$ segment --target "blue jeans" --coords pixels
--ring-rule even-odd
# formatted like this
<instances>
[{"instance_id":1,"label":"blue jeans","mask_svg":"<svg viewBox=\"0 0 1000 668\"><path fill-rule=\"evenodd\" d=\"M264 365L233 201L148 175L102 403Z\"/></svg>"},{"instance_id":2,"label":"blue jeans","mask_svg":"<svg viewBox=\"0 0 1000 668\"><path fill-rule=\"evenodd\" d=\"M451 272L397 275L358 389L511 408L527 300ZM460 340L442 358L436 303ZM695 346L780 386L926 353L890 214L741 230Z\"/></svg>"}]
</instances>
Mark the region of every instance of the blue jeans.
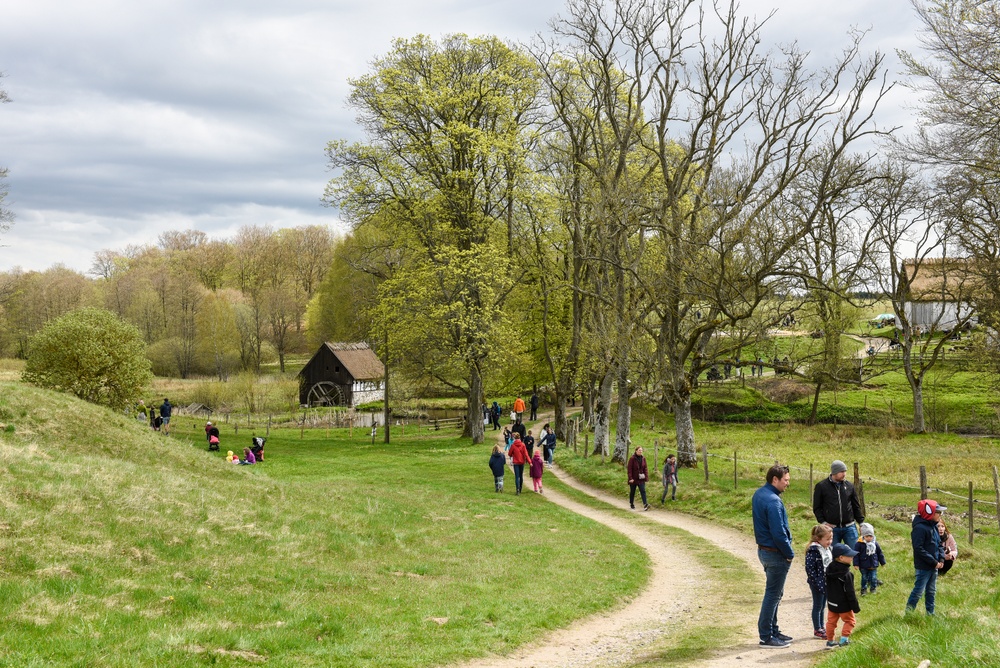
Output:
<instances>
[{"instance_id":1,"label":"blue jeans","mask_svg":"<svg viewBox=\"0 0 1000 668\"><path fill-rule=\"evenodd\" d=\"M636 489L638 488L640 492L642 502L644 506L648 505L645 487L645 482L630 485L630 494L629 499L630 507L634 508L634 501Z\"/></svg>"},{"instance_id":2,"label":"blue jeans","mask_svg":"<svg viewBox=\"0 0 1000 668\"><path fill-rule=\"evenodd\" d=\"M925 597L925 608L928 615L934 615L936 590L937 570L933 569L927 570L915 569L915 585L906 604L906 609L908 612L914 610L922 595Z\"/></svg>"},{"instance_id":3,"label":"blue jeans","mask_svg":"<svg viewBox=\"0 0 1000 668\"><path fill-rule=\"evenodd\" d=\"M758 548L758 558L764 569L766 580L765 590L758 621L758 630L761 641L766 641L780 632L777 620L777 610L783 595L783 589L791 563L780 553L763 550Z\"/></svg>"},{"instance_id":4,"label":"blue jeans","mask_svg":"<svg viewBox=\"0 0 1000 668\"><path fill-rule=\"evenodd\" d=\"M860 569L861 573L861 590L864 591L867 589L873 592L875 591L878 582L877 575L877 568L873 569Z\"/></svg>"},{"instance_id":5,"label":"blue jeans","mask_svg":"<svg viewBox=\"0 0 1000 668\"><path fill-rule=\"evenodd\" d=\"M812 595L812 606L811 617L814 630L823 630L825 633L826 615L826 611L827 597L825 592L820 592L814 585L810 584L810 588Z\"/></svg>"},{"instance_id":6,"label":"blue jeans","mask_svg":"<svg viewBox=\"0 0 1000 668\"><path fill-rule=\"evenodd\" d=\"M515 476L515 484L516 492L520 493L523 483L523 474L524 464L513 464L513 468Z\"/></svg>"},{"instance_id":7,"label":"blue jeans","mask_svg":"<svg viewBox=\"0 0 1000 668\"><path fill-rule=\"evenodd\" d=\"M842 542L853 549L858 539L858 533L856 524L851 524L845 527L835 527L832 529L833 535L833 540L832 544L836 544Z\"/></svg>"}]
</instances>

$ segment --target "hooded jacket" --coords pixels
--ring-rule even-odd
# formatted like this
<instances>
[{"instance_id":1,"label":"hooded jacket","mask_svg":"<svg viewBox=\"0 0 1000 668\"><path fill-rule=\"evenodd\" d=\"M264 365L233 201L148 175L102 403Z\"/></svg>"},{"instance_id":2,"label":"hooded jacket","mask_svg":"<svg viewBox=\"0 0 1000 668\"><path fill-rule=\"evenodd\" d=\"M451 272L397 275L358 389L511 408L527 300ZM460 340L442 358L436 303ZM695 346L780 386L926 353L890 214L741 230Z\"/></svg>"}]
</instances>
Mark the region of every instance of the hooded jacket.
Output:
<instances>
[{"instance_id":1,"label":"hooded jacket","mask_svg":"<svg viewBox=\"0 0 1000 668\"><path fill-rule=\"evenodd\" d=\"M912 520L911 539L913 550L914 564L915 570L935 570L938 564L944 561L944 552L941 545L940 538L937 528L937 522L933 520L926 520L918 515Z\"/></svg>"},{"instance_id":2,"label":"hooded jacket","mask_svg":"<svg viewBox=\"0 0 1000 668\"><path fill-rule=\"evenodd\" d=\"M497 452L490 455L489 466L492 472L495 477L503 477L505 472L505 467L506 459L502 452Z\"/></svg>"},{"instance_id":3,"label":"hooded jacket","mask_svg":"<svg viewBox=\"0 0 1000 668\"><path fill-rule=\"evenodd\" d=\"M861 537L857 542L853 549L859 553L853 558L853 565L861 569L875 569L882 565L887 564L881 548L876 539L871 544L875 546L873 554L868 554L868 543Z\"/></svg>"},{"instance_id":4,"label":"hooded jacket","mask_svg":"<svg viewBox=\"0 0 1000 668\"><path fill-rule=\"evenodd\" d=\"M860 607L854 587L854 577L850 565L834 560L827 569L826 576L826 585L829 611L840 614L852 611L856 613L860 612Z\"/></svg>"},{"instance_id":5,"label":"hooded jacket","mask_svg":"<svg viewBox=\"0 0 1000 668\"><path fill-rule=\"evenodd\" d=\"M627 473L630 484L646 484L649 480L648 467L645 457L634 453L629 460L627 466Z\"/></svg>"},{"instance_id":6,"label":"hooded jacket","mask_svg":"<svg viewBox=\"0 0 1000 668\"><path fill-rule=\"evenodd\" d=\"M522 465L529 462L529 456L526 448L523 442L519 438L514 441L509 452L512 464L517 465Z\"/></svg>"}]
</instances>

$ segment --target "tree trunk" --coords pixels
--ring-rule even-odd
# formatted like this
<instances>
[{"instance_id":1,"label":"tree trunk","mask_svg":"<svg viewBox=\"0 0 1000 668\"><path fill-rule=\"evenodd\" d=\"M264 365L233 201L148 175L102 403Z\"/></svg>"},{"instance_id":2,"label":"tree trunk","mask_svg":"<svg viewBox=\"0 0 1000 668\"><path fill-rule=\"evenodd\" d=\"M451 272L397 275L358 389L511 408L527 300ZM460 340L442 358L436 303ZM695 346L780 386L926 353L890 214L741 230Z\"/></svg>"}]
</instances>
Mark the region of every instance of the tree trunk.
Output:
<instances>
[{"instance_id":1,"label":"tree trunk","mask_svg":"<svg viewBox=\"0 0 1000 668\"><path fill-rule=\"evenodd\" d=\"M624 464L626 460L630 442L630 429L631 415L630 398L633 390L628 381L628 370L623 366L620 370L618 376L618 410L616 435L614 451L611 458L613 462Z\"/></svg>"},{"instance_id":2,"label":"tree trunk","mask_svg":"<svg viewBox=\"0 0 1000 668\"><path fill-rule=\"evenodd\" d=\"M482 409L483 395L483 384L480 372L476 364L470 364L469 390L467 400L467 410L466 423L463 436L471 437L475 445L484 442L484 430Z\"/></svg>"},{"instance_id":3,"label":"tree trunk","mask_svg":"<svg viewBox=\"0 0 1000 668\"><path fill-rule=\"evenodd\" d=\"M678 464L682 466L693 466L697 463L690 396L686 396L681 400L674 400L673 405L673 411L675 419L675 428L677 444L677 456Z\"/></svg>"},{"instance_id":4,"label":"tree trunk","mask_svg":"<svg viewBox=\"0 0 1000 668\"><path fill-rule=\"evenodd\" d=\"M556 385L555 391L554 412L554 430L558 441L566 442L568 433L568 425L566 403L567 394L561 390L560 386Z\"/></svg>"},{"instance_id":5,"label":"tree trunk","mask_svg":"<svg viewBox=\"0 0 1000 668\"><path fill-rule=\"evenodd\" d=\"M808 423L810 426L815 425L818 413L818 403L822 386L822 380L817 380L814 394L814 398L810 418L809 416Z\"/></svg>"},{"instance_id":6,"label":"tree trunk","mask_svg":"<svg viewBox=\"0 0 1000 668\"><path fill-rule=\"evenodd\" d=\"M600 390L597 400L597 405L594 415L594 447L593 454L608 454L608 449L610 437L610 409L614 379L614 369L608 369L600 385Z\"/></svg>"},{"instance_id":7,"label":"tree trunk","mask_svg":"<svg viewBox=\"0 0 1000 668\"><path fill-rule=\"evenodd\" d=\"M923 391L922 382L923 378L919 376L915 376L910 379L913 401L913 429L914 433L924 433L926 429L924 413Z\"/></svg>"},{"instance_id":8,"label":"tree trunk","mask_svg":"<svg viewBox=\"0 0 1000 668\"><path fill-rule=\"evenodd\" d=\"M387 329L384 338L384 344L385 348L383 361L385 373L383 388L384 395L383 404L383 417L384 421L383 430L385 444L390 444L390 407L389 403L390 373L389 353L388 344L388 336Z\"/></svg>"}]
</instances>

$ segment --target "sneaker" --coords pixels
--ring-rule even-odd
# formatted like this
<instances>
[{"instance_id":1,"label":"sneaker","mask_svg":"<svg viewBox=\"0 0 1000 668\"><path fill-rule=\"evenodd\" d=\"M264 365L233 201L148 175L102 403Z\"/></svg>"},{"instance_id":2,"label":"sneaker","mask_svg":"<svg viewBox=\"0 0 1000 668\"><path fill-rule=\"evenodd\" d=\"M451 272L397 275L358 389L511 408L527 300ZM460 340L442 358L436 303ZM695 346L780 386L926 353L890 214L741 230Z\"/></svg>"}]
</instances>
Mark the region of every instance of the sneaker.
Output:
<instances>
[{"instance_id":1,"label":"sneaker","mask_svg":"<svg viewBox=\"0 0 1000 668\"><path fill-rule=\"evenodd\" d=\"M772 637L767 640L761 640L758 645L762 647L777 648L784 648L788 647L788 643L779 639L776 637Z\"/></svg>"},{"instance_id":2,"label":"sneaker","mask_svg":"<svg viewBox=\"0 0 1000 668\"><path fill-rule=\"evenodd\" d=\"M635 510L635 506L634 505L630 505L630 509Z\"/></svg>"},{"instance_id":3,"label":"sneaker","mask_svg":"<svg viewBox=\"0 0 1000 668\"><path fill-rule=\"evenodd\" d=\"M814 631L814 636L819 639L826 640L826 634L825 630L818 629Z\"/></svg>"},{"instance_id":4,"label":"sneaker","mask_svg":"<svg viewBox=\"0 0 1000 668\"><path fill-rule=\"evenodd\" d=\"M645 504L643 509L644 511L648 511L650 509L650 505L649 504Z\"/></svg>"},{"instance_id":5,"label":"sneaker","mask_svg":"<svg viewBox=\"0 0 1000 668\"><path fill-rule=\"evenodd\" d=\"M790 643L793 639L792 637L779 632L775 634L774 633L774 637L785 643Z\"/></svg>"},{"instance_id":6,"label":"sneaker","mask_svg":"<svg viewBox=\"0 0 1000 668\"><path fill-rule=\"evenodd\" d=\"M825 645L827 649L834 649L838 647L839 646L837 642L835 641L827 641Z\"/></svg>"},{"instance_id":7,"label":"sneaker","mask_svg":"<svg viewBox=\"0 0 1000 668\"><path fill-rule=\"evenodd\" d=\"M867 595L867 591L863 589L862 589L860 593L861 598L862 597L864 597Z\"/></svg>"},{"instance_id":8,"label":"sneaker","mask_svg":"<svg viewBox=\"0 0 1000 668\"><path fill-rule=\"evenodd\" d=\"M842 636L839 641L839 645L841 646L845 646L850 644L850 640L849 637L846 637Z\"/></svg>"}]
</instances>

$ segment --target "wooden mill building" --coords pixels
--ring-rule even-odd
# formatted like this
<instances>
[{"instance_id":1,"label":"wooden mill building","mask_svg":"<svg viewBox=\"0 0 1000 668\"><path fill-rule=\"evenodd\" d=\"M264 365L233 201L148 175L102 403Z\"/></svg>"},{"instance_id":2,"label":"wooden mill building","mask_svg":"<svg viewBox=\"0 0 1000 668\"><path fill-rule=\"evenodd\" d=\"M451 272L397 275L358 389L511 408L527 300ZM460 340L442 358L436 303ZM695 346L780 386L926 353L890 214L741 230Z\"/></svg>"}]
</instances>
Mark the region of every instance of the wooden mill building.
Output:
<instances>
[{"instance_id":1,"label":"wooden mill building","mask_svg":"<svg viewBox=\"0 0 1000 668\"><path fill-rule=\"evenodd\" d=\"M385 370L381 361L366 343L343 343L325 342L299 373L300 391L300 403L304 406L337 406L354 407L360 404L383 400Z\"/></svg>"}]
</instances>

